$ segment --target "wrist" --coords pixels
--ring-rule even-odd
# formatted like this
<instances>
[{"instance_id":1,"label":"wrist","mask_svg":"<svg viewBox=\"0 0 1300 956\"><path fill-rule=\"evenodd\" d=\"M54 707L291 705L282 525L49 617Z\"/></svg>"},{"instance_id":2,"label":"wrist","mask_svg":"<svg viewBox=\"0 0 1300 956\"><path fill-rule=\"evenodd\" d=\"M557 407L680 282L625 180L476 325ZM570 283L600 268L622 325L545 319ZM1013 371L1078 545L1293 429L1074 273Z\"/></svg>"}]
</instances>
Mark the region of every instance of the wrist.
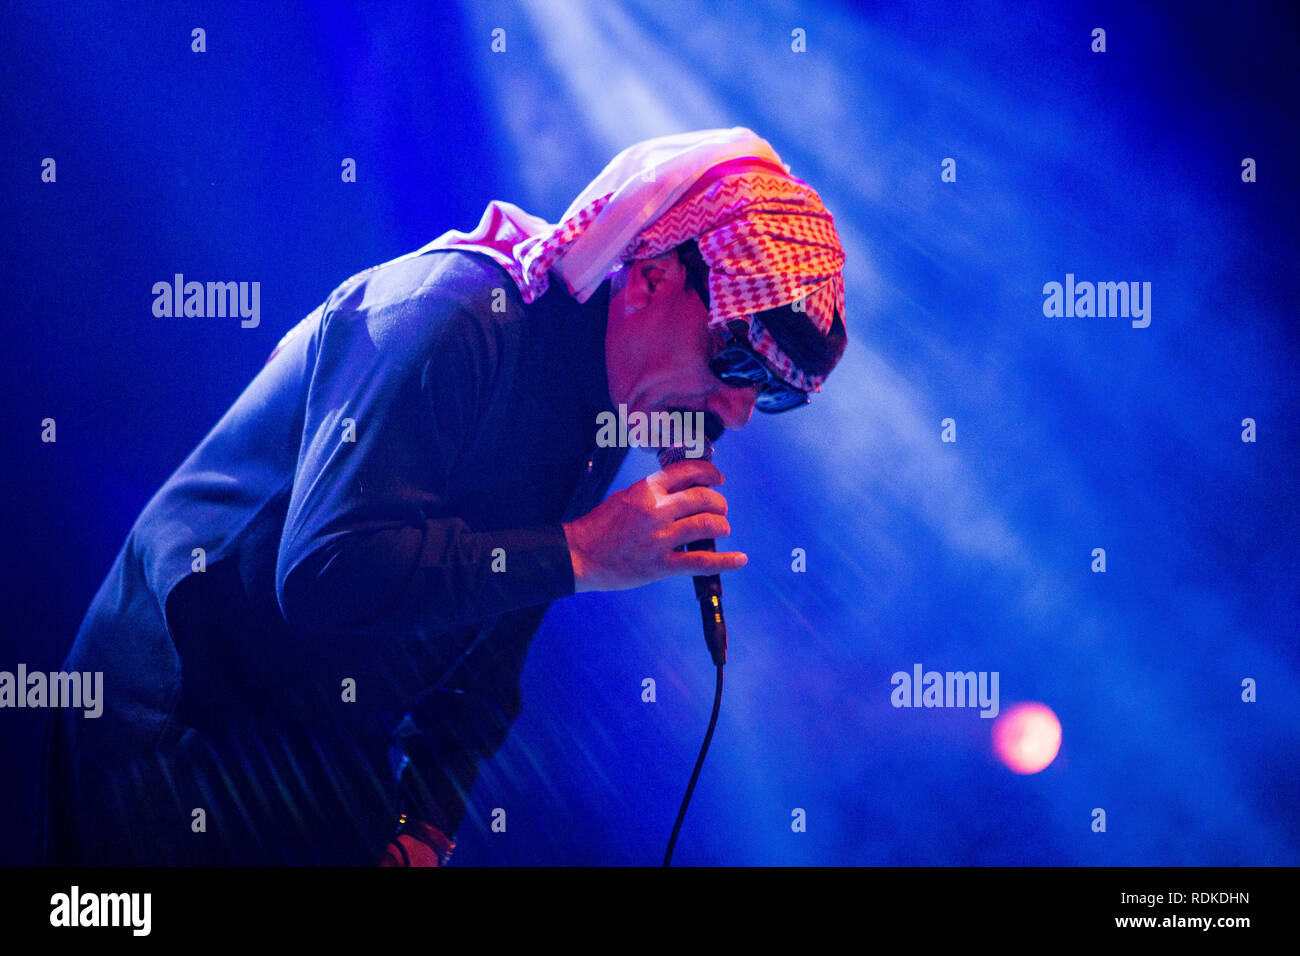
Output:
<instances>
[{"instance_id":1,"label":"wrist","mask_svg":"<svg viewBox=\"0 0 1300 956\"><path fill-rule=\"evenodd\" d=\"M577 534L575 530L576 522L561 524L568 545L573 576L575 594L588 590L585 579L586 563L577 544Z\"/></svg>"}]
</instances>

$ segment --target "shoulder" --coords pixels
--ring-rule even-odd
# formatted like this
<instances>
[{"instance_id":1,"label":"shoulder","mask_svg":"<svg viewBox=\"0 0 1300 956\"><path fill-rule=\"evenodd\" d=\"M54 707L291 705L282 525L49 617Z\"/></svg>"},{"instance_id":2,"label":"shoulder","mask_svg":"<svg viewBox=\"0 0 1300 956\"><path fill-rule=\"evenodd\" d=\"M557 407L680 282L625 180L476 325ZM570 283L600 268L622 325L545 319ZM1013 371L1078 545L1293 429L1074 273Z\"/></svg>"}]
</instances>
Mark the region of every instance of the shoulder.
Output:
<instances>
[{"instance_id":1,"label":"shoulder","mask_svg":"<svg viewBox=\"0 0 1300 956\"><path fill-rule=\"evenodd\" d=\"M425 308L462 309L471 313L500 315L518 312L525 306L514 282L503 268L486 256L454 250L438 250L419 254L410 254L366 270L348 279L332 293L326 305L326 311L353 312L372 312L408 308L415 304Z\"/></svg>"},{"instance_id":2,"label":"shoulder","mask_svg":"<svg viewBox=\"0 0 1300 956\"><path fill-rule=\"evenodd\" d=\"M326 301L322 342L350 343L348 351L363 349L385 364L411 369L427 364L469 361L480 370L498 363L518 346L523 331L526 306L510 275L487 256L451 250L408 255L363 271L340 285Z\"/></svg>"}]
</instances>

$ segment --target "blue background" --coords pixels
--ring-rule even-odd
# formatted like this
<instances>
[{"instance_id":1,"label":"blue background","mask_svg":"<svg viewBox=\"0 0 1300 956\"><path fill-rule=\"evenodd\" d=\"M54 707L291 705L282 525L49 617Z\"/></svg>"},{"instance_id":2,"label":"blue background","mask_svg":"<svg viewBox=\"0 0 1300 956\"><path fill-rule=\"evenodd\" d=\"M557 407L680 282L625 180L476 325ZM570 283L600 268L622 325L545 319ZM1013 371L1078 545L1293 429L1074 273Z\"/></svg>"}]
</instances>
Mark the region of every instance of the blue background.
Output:
<instances>
[{"instance_id":1,"label":"blue background","mask_svg":"<svg viewBox=\"0 0 1300 956\"><path fill-rule=\"evenodd\" d=\"M614 153L639 139L696 128L750 126L823 196L845 241L849 344L843 363L807 410L755 421L718 445L736 547L751 563L725 579L732 648L719 727L676 852L678 864L1294 864L1300 861L1296 396L1295 38L1277 5L983 4L597 3L570 4L26 4L3 15L5 332L2 668L56 669L138 511L256 373L279 337L350 274L418 247L448 228L469 229L495 197L553 221ZM657 864L707 723L714 681L684 578L630 592L578 596L554 606L531 650L515 732L475 788L454 864ZM991 722L972 710L892 708L890 674L925 669L999 671L1002 704L1041 700L1061 717L1061 755L1039 775L1015 776L990 753ZM0 863L32 863L40 713L0 711ZM154 318L151 286L174 275L261 282L261 321ZM1151 327L1114 318L1044 318L1042 285L1083 278L1153 283ZM653 471L652 457L634 452L617 486ZM43 157L57 159L58 184L39 182ZM1259 183L1241 183L1242 157L1257 159ZM340 183L341 158L357 159L358 182ZM207 29L207 53L189 51L192 27ZM44 417L57 419L58 443L38 440ZM957 159L957 183L939 181L942 158ZM1239 700L1244 677L1258 681L1258 703ZM1107 29L1107 53L1089 51L1095 26ZM1094 547L1107 549L1106 574L1089 570ZM957 421L957 443L940 442L940 421ZM1240 441L1244 417L1258 421L1258 442ZM791 29L806 30L807 53L791 52ZM490 832L495 807L507 809L507 832ZM506 29L506 53L490 52L493 28ZM642 678L657 681L657 702L641 701ZM791 571L792 549L806 549L807 572ZM792 809L806 810L807 832L791 832ZM1094 807L1107 811L1106 833L1091 832Z\"/></svg>"}]
</instances>

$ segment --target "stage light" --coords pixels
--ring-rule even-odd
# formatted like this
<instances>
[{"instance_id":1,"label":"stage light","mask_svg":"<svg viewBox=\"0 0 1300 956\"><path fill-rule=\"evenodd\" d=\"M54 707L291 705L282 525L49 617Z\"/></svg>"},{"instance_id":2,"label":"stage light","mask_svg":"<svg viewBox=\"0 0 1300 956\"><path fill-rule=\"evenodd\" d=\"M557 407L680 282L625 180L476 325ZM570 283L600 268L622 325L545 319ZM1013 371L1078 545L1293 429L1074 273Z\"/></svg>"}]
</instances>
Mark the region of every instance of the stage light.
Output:
<instances>
[{"instance_id":1,"label":"stage light","mask_svg":"<svg viewBox=\"0 0 1300 956\"><path fill-rule=\"evenodd\" d=\"M1061 724L1052 710L1042 703L1026 703L1016 705L1007 710L997 719L993 728L993 743L995 752L1005 765L1014 772L1022 774L1037 773L1050 765L1059 752L1062 736Z\"/></svg>"}]
</instances>

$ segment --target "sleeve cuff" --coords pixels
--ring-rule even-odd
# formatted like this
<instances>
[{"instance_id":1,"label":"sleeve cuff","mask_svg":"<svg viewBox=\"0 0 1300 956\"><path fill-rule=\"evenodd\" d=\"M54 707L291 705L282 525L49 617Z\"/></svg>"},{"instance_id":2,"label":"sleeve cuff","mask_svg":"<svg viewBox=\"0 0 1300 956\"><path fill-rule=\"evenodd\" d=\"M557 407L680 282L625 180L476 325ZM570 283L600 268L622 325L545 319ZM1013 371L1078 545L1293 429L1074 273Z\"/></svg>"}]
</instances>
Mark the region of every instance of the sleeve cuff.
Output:
<instances>
[{"instance_id":1,"label":"sleeve cuff","mask_svg":"<svg viewBox=\"0 0 1300 956\"><path fill-rule=\"evenodd\" d=\"M474 534L476 549L480 549L489 570L482 580L481 607L500 610L510 610L544 604L572 595L575 591L575 578L569 546L562 525L557 523L527 528Z\"/></svg>"}]
</instances>

